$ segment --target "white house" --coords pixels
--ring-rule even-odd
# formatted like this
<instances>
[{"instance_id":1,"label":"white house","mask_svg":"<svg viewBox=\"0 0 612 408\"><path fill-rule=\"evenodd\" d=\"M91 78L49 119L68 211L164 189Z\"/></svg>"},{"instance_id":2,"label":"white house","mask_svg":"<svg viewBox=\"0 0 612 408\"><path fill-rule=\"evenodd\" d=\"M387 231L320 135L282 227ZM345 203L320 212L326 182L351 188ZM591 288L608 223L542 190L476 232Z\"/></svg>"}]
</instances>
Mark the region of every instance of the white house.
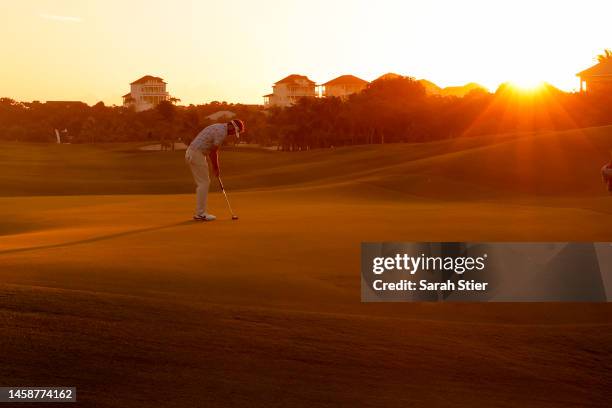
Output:
<instances>
[{"instance_id":1,"label":"white house","mask_svg":"<svg viewBox=\"0 0 612 408\"><path fill-rule=\"evenodd\" d=\"M324 97L339 97L343 99L347 98L349 95L360 92L368 86L368 82L362 79L352 75L342 75L321 85L323 89L322 93Z\"/></svg>"},{"instance_id":2,"label":"white house","mask_svg":"<svg viewBox=\"0 0 612 408\"><path fill-rule=\"evenodd\" d=\"M123 106L130 107L134 107L136 112L147 110L155 107L162 101L169 99L169 94L166 90L166 83L162 78L149 75L146 75L130 84L130 93L123 95Z\"/></svg>"},{"instance_id":3,"label":"white house","mask_svg":"<svg viewBox=\"0 0 612 408\"><path fill-rule=\"evenodd\" d=\"M264 107L278 106L283 107L289 106L297 102L300 98L307 97L316 97L316 84L307 77L302 75L292 74L282 79L274 84L272 93L264 96Z\"/></svg>"}]
</instances>

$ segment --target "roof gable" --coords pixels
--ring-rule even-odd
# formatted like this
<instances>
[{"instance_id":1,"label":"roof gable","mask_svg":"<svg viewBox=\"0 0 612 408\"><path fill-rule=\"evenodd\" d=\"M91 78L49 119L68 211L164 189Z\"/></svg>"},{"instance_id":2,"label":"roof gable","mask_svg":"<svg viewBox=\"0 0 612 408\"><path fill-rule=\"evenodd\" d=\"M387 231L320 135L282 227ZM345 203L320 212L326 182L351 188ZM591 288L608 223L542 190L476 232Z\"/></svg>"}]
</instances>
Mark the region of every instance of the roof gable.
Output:
<instances>
[{"instance_id":1,"label":"roof gable","mask_svg":"<svg viewBox=\"0 0 612 408\"><path fill-rule=\"evenodd\" d=\"M323 84L324 86L335 85L364 85L368 83L368 81L366 81L353 75L342 75Z\"/></svg>"},{"instance_id":2,"label":"roof gable","mask_svg":"<svg viewBox=\"0 0 612 408\"><path fill-rule=\"evenodd\" d=\"M310 84L315 84L315 82L310 80L307 76L295 74L291 74L275 83L276 86L276 84L289 83L294 83L300 80L304 80Z\"/></svg>"},{"instance_id":3,"label":"roof gable","mask_svg":"<svg viewBox=\"0 0 612 408\"><path fill-rule=\"evenodd\" d=\"M579 76L612 76L612 59L599 63L575 75Z\"/></svg>"},{"instance_id":4,"label":"roof gable","mask_svg":"<svg viewBox=\"0 0 612 408\"><path fill-rule=\"evenodd\" d=\"M391 72L384 74L377 78L376 80L387 80L401 78L401 75L394 73Z\"/></svg>"},{"instance_id":5,"label":"roof gable","mask_svg":"<svg viewBox=\"0 0 612 408\"><path fill-rule=\"evenodd\" d=\"M152 81L165 83L163 79L160 77L153 76L149 75L146 75L142 77L131 83L130 85L137 84L143 84L149 81Z\"/></svg>"}]
</instances>

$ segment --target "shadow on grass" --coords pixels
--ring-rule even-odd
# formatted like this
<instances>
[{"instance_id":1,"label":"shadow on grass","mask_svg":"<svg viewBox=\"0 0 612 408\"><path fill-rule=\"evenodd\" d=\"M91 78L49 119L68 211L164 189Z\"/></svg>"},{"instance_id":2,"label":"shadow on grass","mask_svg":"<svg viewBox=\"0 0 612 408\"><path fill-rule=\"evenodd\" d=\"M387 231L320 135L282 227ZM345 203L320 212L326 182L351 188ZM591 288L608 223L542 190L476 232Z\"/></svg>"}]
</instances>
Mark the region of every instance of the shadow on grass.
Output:
<instances>
[{"instance_id":1,"label":"shadow on grass","mask_svg":"<svg viewBox=\"0 0 612 408\"><path fill-rule=\"evenodd\" d=\"M39 250L67 247L83 244L93 243L95 242L109 240L126 236L149 232L162 230L187 225L196 225L202 223L190 220L189 220L166 225L143 228L99 236L85 239L60 243L42 245L30 247L18 248L0 251L0 255Z\"/></svg>"}]
</instances>

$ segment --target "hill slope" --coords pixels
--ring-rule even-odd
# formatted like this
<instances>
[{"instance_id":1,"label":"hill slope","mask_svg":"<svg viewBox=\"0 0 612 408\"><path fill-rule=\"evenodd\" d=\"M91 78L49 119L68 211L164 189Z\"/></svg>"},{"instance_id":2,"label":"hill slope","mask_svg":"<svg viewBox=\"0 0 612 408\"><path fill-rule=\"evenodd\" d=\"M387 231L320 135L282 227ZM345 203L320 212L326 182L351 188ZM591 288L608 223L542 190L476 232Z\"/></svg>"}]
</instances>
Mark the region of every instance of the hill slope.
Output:
<instances>
[{"instance_id":1,"label":"hill slope","mask_svg":"<svg viewBox=\"0 0 612 408\"><path fill-rule=\"evenodd\" d=\"M225 149L221 158L225 181L234 189L242 190L342 183L352 184L373 181L404 193L422 196L443 196L459 199L473 194L492 198L509 194L534 196L547 195L575 196L604 194L598 172L601 165L609 159L612 148L612 126L548 133L474 137L419 144L373 145L303 152L285 153L248 149ZM136 194L185 193L193 191L191 176L180 152L142 152L133 145L63 145L3 144L0 153L3 171L0 175L0 196L29 195Z\"/></svg>"}]
</instances>

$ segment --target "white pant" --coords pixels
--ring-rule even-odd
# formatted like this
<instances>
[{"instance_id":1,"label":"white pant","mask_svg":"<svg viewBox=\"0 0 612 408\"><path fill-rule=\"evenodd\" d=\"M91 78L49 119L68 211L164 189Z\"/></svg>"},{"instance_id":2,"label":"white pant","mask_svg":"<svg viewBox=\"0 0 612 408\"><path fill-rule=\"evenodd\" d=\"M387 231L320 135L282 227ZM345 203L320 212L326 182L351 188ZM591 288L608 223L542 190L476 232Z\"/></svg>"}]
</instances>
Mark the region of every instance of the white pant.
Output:
<instances>
[{"instance_id":1,"label":"white pant","mask_svg":"<svg viewBox=\"0 0 612 408\"><path fill-rule=\"evenodd\" d=\"M207 202L207 198L210 182L208 165L206 157L203 152L192 149L187 149L185 156L186 161L190 168L195 182L197 186L196 191L196 215L204 215L206 212Z\"/></svg>"}]
</instances>

